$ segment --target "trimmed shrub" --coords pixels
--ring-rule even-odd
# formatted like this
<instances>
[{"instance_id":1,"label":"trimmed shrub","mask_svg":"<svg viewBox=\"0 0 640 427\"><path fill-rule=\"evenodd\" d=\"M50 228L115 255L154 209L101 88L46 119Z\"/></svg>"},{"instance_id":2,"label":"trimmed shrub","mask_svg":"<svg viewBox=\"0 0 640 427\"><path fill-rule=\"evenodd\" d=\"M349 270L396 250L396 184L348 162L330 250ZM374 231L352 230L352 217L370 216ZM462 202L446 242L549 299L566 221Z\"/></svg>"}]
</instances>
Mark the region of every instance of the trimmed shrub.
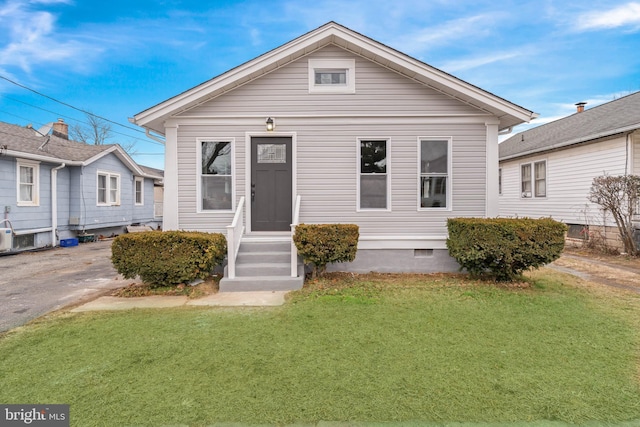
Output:
<instances>
[{"instance_id":1,"label":"trimmed shrub","mask_svg":"<svg viewBox=\"0 0 640 427\"><path fill-rule=\"evenodd\" d=\"M112 244L112 262L117 271L126 278L131 279L139 276L142 281L153 286L169 286L192 282L197 278L205 278L211 273L215 266L220 264L224 259L227 250L225 236L219 233L172 231L163 232L153 231L125 234L115 238Z\"/></svg>"},{"instance_id":2,"label":"trimmed shrub","mask_svg":"<svg viewBox=\"0 0 640 427\"><path fill-rule=\"evenodd\" d=\"M338 262L349 262L354 260L356 255L359 236L359 226L352 224L299 224L296 228L293 239L299 254L302 256L305 264L311 264L313 268L312 273L313 278L323 274L326 270L327 264Z\"/></svg>"},{"instance_id":3,"label":"trimmed shrub","mask_svg":"<svg viewBox=\"0 0 640 427\"><path fill-rule=\"evenodd\" d=\"M526 270L539 267L558 259L564 248L566 225L548 218L537 219L523 218L497 218L493 219L475 218L453 218L448 220L449 237L446 242L450 255L474 277L487 276L503 281L512 281L520 276Z\"/></svg>"}]
</instances>

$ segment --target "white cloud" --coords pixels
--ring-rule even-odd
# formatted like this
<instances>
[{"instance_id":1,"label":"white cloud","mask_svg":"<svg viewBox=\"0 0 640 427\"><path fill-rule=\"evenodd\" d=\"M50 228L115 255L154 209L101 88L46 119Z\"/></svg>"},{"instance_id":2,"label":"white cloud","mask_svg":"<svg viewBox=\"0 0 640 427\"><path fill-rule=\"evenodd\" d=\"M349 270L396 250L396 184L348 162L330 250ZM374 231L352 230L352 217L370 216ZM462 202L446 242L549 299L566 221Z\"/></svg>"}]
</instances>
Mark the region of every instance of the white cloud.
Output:
<instances>
[{"instance_id":1,"label":"white cloud","mask_svg":"<svg viewBox=\"0 0 640 427\"><path fill-rule=\"evenodd\" d=\"M500 53L492 55L484 55L480 57L458 60L454 60L443 63L438 68L450 73L452 73L467 70L498 62L505 61L521 56L523 52L508 52L506 53Z\"/></svg>"},{"instance_id":2,"label":"white cloud","mask_svg":"<svg viewBox=\"0 0 640 427\"><path fill-rule=\"evenodd\" d=\"M0 41L0 64L3 68L18 67L26 72L30 72L33 66L45 63L69 63L70 67L80 64L69 60L76 58L83 58L83 64L88 57L97 54L96 49L72 39L66 40L64 36L56 32L56 16L49 12L32 9L32 4L41 4L68 3L64 0L40 0L28 3L17 1L9 1L0 7L0 40L6 40L5 44Z\"/></svg>"},{"instance_id":3,"label":"white cloud","mask_svg":"<svg viewBox=\"0 0 640 427\"><path fill-rule=\"evenodd\" d=\"M472 16L453 20L445 22L437 26L423 28L413 32L406 33L394 40L389 41L390 45L394 46L403 51L414 55L420 52L447 45L454 41L467 38L477 39L487 34L493 30L495 22L499 17L495 14L480 14Z\"/></svg>"},{"instance_id":4,"label":"white cloud","mask_svg":"<svg viewBox=\"0 0 640 427\"><path fill-rule=\"evenodd\" d=\"M586 30L609 29L623 27L632 27L633 30L640 30L640 3L636 2L631 2L614 8L609 10L596 10L585 13L579 16L577 22L577 28L580 30Z\"/></svg>"}]
</instances>

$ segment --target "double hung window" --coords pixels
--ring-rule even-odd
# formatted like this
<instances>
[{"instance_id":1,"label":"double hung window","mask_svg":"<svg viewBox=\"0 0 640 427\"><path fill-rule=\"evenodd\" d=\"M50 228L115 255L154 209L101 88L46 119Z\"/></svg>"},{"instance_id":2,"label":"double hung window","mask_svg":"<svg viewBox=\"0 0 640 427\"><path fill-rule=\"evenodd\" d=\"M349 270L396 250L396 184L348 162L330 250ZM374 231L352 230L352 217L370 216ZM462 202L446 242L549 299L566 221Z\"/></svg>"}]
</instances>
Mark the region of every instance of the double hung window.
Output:
<instances>
[{"instance_id":1,"label":"double hung window","mask_svg":"<svg viewBox=\"0 0 640 427\"><path fill-rule=\"evenodd\" d=\"M17 206L39 206L39 163L30 161L18 160L17 165L17 180L18 184L17 193Z\"/></svg>"},{"instance_id":2,"label":"double hung window","mask_svg":"<svg viewBox=\"0 0 640 427\"><path fill-rule=\"evenodd\" d=\"M138 205L143 205L144 203L144 178L139 177L135 177L135 204Z\"/></svg>"},{"instance_id":3,"label":"double hung window","mask_svg":"<svg viewBox=\"0 0 640 427\"><path fill-rule=\"evenodd\" d=\"M99 171L97 175L97 205L104 206L114 206L120 204L120 175L113 173Z\"/></svg>"},{"instance_id":4,"label":"double hung window","mask_svg":"<svg viewBox=\"0 0 640 427\"><path fill-rule=\"evenodd\" d=\"M358 205L359 209L389 209L388 140L359 140L359 191Z\"/></svg>"},{"instance_id":5,"label":"double hung window","mask_svg":"<svg viewBox=\"0 0 640 427\"><path fill-rule=\"evenodd\" d=\"M521 198L546 197L546 161L538 161L538 162L523 164L521 166Z\"/></svg>"},{"instance_id":6,"label":"double hung window","mask_svg":"<svg viewBox=\"0 0 640 427\"><path fill-rule=\"evenodd\" d=\"M450 174L450 141L445 139L424 139L420 141L420 174L419 178L420 192L420 208L449 208L450 190L449 178Z\"/></svg>"},{"instance_id":7,"label":"double hung window","mask_svg":"<svg viewBox=\"0 0 640 427\"><path fill-rule=\"evenodd\" d=\"M233 199L232 152L232 143L229 141L201 141L200 153L201 155L200 178L200 198L202 210L231 210Z\"/></svg>"}]
</instances>

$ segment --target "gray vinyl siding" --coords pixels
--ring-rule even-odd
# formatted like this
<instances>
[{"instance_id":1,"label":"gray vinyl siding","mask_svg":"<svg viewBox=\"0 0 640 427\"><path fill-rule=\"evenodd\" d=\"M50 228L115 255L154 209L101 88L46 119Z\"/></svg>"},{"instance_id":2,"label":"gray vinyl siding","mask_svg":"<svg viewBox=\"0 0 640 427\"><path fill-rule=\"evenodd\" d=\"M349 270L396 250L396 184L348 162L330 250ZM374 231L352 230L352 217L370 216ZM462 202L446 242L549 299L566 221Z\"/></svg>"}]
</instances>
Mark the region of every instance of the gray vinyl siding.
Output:
<instances>
[{"instance_id":1,"label":"gray vinyl siding","mask_svg":"<svg viewBox=\"0 0 640 427\"><path fill-rule=\"evenodd\" d=\"M550 216L559 221L567 223L603 225L603 215L598 206L589 202L587 198L594 177L605 174L612 175L621 175L625 173L626 159L626 147L625 136L613 139L579 146L549 153L501 162L503 191L500 197L500 215L507 217L517 216L538 218ZM547 160L547 195L543 198L520 198L520 164L531 163L541 160ZM611 225L612 219L607 219L607 224Z\"/></svg>"},{"instance_id":2,"label":"gray vinyl siding","mask_svg":"<svg viewBox=\"0 0 640 427\"><path fill-rule=\"evenodd\" d=\"M74 210L80 213L80 225L75 227L79 230L86 229L86 230L127 225L131 224L133 217L133 205L134 201L132 192L133 184L133 176L130 170L112 153L83 168L80 177L80 195L72 202L78 207ZM120 204L115 206L97 206L97 179L98 171L112 173L120 175Z\"/></svg>"},{"instance_id":3,"label":"gray vinyl siding","mask_svg":"<svg viewBox=\"0 0 640 427\"><path fill-rule=\"evenodd\" d=\"M276 121L274 136L295 132L297 194L302 196L300 221L308 223L354 223L360 226L361 236L411 237L416 236L445 236L447 218L462 216L484 216L486 207L486 141L487 129L484 121L487 114L362 58L356 58L356 94L308 94L307 56L250 83L178 116L178 228L214 232L225 232L235 212L198 212L197 175L197 139L234 140L235 188L235 206L245 190L247 132L265 136L265 117L274 117ZM452 210L418 210L419 187L418 180L419 137L435 137L452 138L452 169L449 173L449 187L452 192ZM391 185L391 211L357 211L357 186L358 138L388 139L389 143L389 162ZM352 54L335 47L329 47L312 54L313 58L354 58Z\"/></svg>"},{"instance_id":4,"label":"gray vinyl siding","mask_svg":"<svg viewBox=\"0 0 640 427\"><path fill-rule=\"evenodd\" d=\"M325 128L313 125L313 120L308 119L295 126L297 146L297 193L302 196L301 221L309 223L323 223L348 222L360 225L362 234L381 236L441 235L446 234L446 218L454 216L483 216L485 212L485 166L484 141L486 130L484 125L475 124L450 126L442 125L370 125L365 127L355 124ZM234 139L236 173L234 181L237 202L245 193L245 129L251 131L251 126L235 128L221 124L215 127L218 138L213 135L209 126L181 126L178 139L179 159L178 170L179 228L223 232L232 221L234 212L197 212L198 195L196 190L197 168L197 138ZM453 166L450 175L453 194L453 211L428 210L418 211L418 137L452 137ZM357 141L358 137L388 138L390 147L391 211L357 211Z\"/></svg>"},{"instance_id":5,"label":"gray vinyl siding","mask_svg":"<svg viewBox=\"0 0 640 427\"><path fill-rule=\"evenodd\" d=\"M474 114L483 114L479 110L429 88L363 58L356 57L356 94L309 94L308 75L308 58L352 59L354 55L332 45L320 50L228 93L219 98L209 101L194 109L185 112L180 116L220 116L235 117L245 115L262 115L276 117L276 127L278 124L277 117L285 115L315 115L356 114L360 115L415 114L441 114L445 115Z\"/></svg>"},{"instance_id":6,"label":"gray vinyl siding","mask_svg":"<svg viewBox=\"0 0 640 427\"><path fill-rule=\"evenodd\" d=\"M38 194L39 202L38 206L18 206L17 201L17 159L9 157L0 157L0 207L2 211L1 219L8 219L13 227L15 231L29 230L50 227L52 218L51 213L51 164L39 162L39 177ZM4 212L7 205L11 211L5 216ZM1 227L8 227L4 223Z\"/></svg>"},{"instance_id":7,"label":"gray vinyl siding","mask_svg":"<svg viewBox=\"0 0 640 427\"><path fill-rule=\"evenodd\" d=\"M154 221L154 187L153 180L148 178L143 178L143 205L135 205L135 181L132 177L131 185L133 214L132 221L134 223L144 223Z\"/></svg>"}]
</instances>

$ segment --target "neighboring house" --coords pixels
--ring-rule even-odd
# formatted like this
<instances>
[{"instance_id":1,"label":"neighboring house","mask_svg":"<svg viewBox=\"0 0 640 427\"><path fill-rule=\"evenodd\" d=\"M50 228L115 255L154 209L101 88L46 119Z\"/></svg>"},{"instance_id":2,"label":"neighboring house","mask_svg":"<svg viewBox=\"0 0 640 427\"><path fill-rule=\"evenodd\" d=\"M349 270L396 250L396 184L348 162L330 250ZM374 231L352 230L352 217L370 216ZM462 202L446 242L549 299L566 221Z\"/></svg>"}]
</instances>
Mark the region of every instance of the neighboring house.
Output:
<instances>
[{"instance_id":1,"label":"neighboring house","mask_svg":"<svg viewBox=\"0 0 640 427\"><path fill-rule=\"evenodd\" d=\"M640 174L640 91L590 109L584 109L584 103L577 103L578 111L570 116L517 134L500 144L500 171L501 181L500 216L539 217L551 217L569 225L568 238L584 239L590 234L599 233L608 240L616 240L618 233L613 218L603 212L599 206L588 201L588 196L594 178L603 175L617 176L628 174Z\"/></svg>"},{"instance_id":2,"label":"neighboring house","mask_svg":"<svg viewBox=\"0 0 640 427\"><path fill-rule=\"evenodd\" d=\"M55 123L51 134L47 130L37 131L30 127L24 127L0 122L0 208L2 212L0 219L4 246L0 247L0 253L58 245L60 240L87 234L111 236L123 232L124 227L133 224L147 224L155 228L159 225L158 218L154 217L154 183L161 183L163 174L139 167L119 145L91 145L68 140L68 125L61 120ZM6 236L11 236L9 250Z\"/></svg>"},{"instance_id":3,"label":"neighboring house","mask_svg":"<svg viewBox=\"0 0 640 427\"><path fill-rule=\"evenodd\" d=\"M132 121L152 132L166 136L164 228L229 233L230 249L227 277L265 275L266 258L251 263L243 253L262 241L291 241L291 223L354 223L360 227L359 249L355 262L332 267L352 271L406 271L425 272L457 270L458 266L446 251L447 218L498 216L498 133L533 118L536 114L340 25L331 22L288 43L136 115ZM235 252L240 240L241 244L237 273ZM273 248L264 248L258 252L274 252ZM298 276L293 265L290 276Z\"/></svg>"}]
</instances>

